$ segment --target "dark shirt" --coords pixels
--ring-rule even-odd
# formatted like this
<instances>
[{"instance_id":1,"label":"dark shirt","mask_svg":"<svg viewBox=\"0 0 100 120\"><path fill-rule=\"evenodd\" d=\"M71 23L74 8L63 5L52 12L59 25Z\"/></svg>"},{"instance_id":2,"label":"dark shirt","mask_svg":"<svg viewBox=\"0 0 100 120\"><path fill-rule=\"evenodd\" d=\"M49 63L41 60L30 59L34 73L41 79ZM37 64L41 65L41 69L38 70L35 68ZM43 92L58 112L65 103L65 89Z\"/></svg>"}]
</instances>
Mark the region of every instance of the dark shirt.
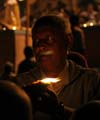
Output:
<instances>
[{"instance_id":1,"label":"dark shirt","mask_svg":"<svg viewBox=\"0 0 100 120\"><path fill-rule=\"evenodd\" d=\"M76 108L83 104L87 103L92 100L96 99L100 99L100 75L96 70L89 68L84 68L78 65L71 61L68 61L69 65L68 66L69 79L69 83L68 84L63 86L61 91L60 92L58 96L58 99L64 103L64 105L72 108ZM25 86L32 84L32 82L36 81L37 80L41 80L42 78L41 72L40 69L36 68L33 70L32 70L29 72L21 74L16 77L16 81L18 85L22 87Z\"/></svg>"},{"instance_id":2,"label":"dark shirt","mask_svg":"<svg viewBox=\"0 0 100 120\"><path fill-rule=\"evenodd\" d=\"M23 61L19 64L18 69L18 74L21 73L27 72L35 67L36 67L36 63L34 61L28 60L27 59Z\"/></svg>"}]
</instances>

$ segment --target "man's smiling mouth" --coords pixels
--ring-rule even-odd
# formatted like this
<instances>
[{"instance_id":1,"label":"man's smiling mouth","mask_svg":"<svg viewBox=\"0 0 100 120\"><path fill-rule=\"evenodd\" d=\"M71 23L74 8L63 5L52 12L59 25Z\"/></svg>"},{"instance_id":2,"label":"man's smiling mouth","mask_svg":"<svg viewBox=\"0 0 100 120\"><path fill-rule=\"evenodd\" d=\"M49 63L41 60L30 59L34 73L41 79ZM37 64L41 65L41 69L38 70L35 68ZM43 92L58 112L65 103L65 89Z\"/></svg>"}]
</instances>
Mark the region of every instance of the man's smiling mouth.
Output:
<instances>
[{"instance_id":1,"label":"man's smiling mouth","mask_svg":"<svg viewBox=\"0 0 100 120\"><path fill-rule=\"evenodd\" d=\"M45 56L54 54L53 53L53 51L49 50L50 51L40 52L40 56Z\"/></svg>"},{"instance_id":2,"label":"man's smiling mouth","mask_svg":"<svg viewBox=\"0 0 100 120\"><path fill-rule=\"evenodd\" d=\"M40 60L48 60L49 58L49 61L52 55L53 55L53 51L49 50L47 51L41 51L39 54L37 59Z\"/></svg>"}]
</instances>

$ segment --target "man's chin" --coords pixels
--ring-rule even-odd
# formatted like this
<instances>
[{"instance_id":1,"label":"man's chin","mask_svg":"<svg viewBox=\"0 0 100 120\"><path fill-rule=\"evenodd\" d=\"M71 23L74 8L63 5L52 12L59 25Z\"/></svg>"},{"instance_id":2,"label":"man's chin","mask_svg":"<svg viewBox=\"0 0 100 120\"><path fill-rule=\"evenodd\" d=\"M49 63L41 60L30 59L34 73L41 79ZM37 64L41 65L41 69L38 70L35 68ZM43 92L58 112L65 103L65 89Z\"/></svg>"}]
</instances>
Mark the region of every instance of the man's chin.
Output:
<instances>
[{"instance_id":1,"label":"man's chin","mask_svg":"<svg viewBox=\"0 0 100 120\"><path fill-rule=\"evenodd\" d=\"M40 63L39 61L39 66L44 69L49 69L53 68L52 63L49 61L50 62L46 61L41 61Z\"/></svg>"},{"instance_id":2,"label":"man's chin","mask_svg":"<svg viewBox=\"0 0 100 120\"><path fill-rule=\"evenodd\" d=\"M52 64L50 62L46 61L43 61L39 62L40 66L45 67L52 66Z\"/></svg>"},{"instance_id":3,"label":"man's chin","mask_svg":"<svg viewBox=\"0 0 100 120\"><path fill-rule=\"evenodd\" d=\"M46 64L51 62L50 58L51 60L51 56L40 56L42 57L38 58L38 62L41 64Z\"/></svg>"}]
</instances>

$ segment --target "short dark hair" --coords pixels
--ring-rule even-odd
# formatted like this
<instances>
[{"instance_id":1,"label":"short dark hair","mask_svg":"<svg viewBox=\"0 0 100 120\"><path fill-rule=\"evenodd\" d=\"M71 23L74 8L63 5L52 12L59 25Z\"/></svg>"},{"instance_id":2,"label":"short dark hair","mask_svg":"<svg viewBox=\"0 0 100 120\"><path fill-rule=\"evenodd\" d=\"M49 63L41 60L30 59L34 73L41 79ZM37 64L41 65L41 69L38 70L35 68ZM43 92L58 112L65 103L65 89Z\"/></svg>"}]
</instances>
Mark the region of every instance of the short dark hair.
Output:
<instances>
[{"instance_id":1,"label":"short dark hair","mask_svg":"<svg viewBox=\"0 0 100 120\"><path fill-rule=\"evenodd\" d=\"M70 33L67 33L67 27L68 27L66 23L65 19L62 18L62 17L54 15L46 15L48 16L43 16L38 19L35 23L32 28L32 39L34 39L34 36L36 32L37 32L39 28L46 26L50 26L52 28L57 31L59 31L63 34L62 37L64 38L64 42L63 40L64 44L67 44L67 48L69 44L70 43L68 38L67 35L68 34Z\"/></svg>"},{"instance_id":2,"label":"short dark hair","mask_svg":"<svg viewBox=\"0 0 100 120\"><path fill-rule=\"evenodd\" d=\"M55 28L53 29L57 29L65 31L66 26L65 25L64 21L57 16L49 15L47 16L43 16L38 19L35 23L32 28L32 34L34 34L38 29L39 28L45 26L49 26Z\"/></svg>"},{"instance_id":3,"label":"short dark hair","mask_svg":"<svg viewBox=\"0 0 100 120\"><path fill-rule=\"evenodd\" d=\"M77 15L72 15L71 14L70 19L71 26L79 25L79 16Z\"/></svg>"},{"instance_id":4,"label":"short dark hair","mask_svg":"<svg viewBox=\"0 0 100 120\"><path fill-rule=\"evenodd\" d=\"M24 49L24 53L26 57L30 58L33 57L33 50L31 46L26 46Z\"/></svg>"}]
</instances>

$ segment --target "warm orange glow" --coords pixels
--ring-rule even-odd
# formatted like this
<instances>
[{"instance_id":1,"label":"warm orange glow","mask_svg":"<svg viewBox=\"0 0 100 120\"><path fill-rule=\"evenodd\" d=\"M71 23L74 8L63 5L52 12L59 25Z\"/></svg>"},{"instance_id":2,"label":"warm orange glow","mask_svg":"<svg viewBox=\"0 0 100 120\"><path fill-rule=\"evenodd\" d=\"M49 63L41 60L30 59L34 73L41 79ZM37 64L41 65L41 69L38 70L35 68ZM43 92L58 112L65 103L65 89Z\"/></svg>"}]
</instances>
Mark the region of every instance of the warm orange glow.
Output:
<instances>
[{"instance_id":1,"label":"warm orange glow","mask_svg":"<svg viewBox=\"0 0 100 120\"><path fill-rule=\"evenodd\" d=\"M35 81L34 83L33 81L33 84L44 83L42 84L47 84L56 83L60 81L60 79L58 78L43 78L45 79Z\"/></svg>"},{"instance_id":2,"label":"warm orange glow","mask_svg":"<svg viewBox=\"0 0 100 120\"><path fill-rule=\"evenodd\" d=\"M13 25L12 30L16 30L17 28L18 27L14 26Z\"/></svg>"},{"instance_id":3,"label":"warm orange glow","mask_svg":"<svg viewBox=\"0 0 100 120\"><path fill-rule=\"evenodd\" d=\"M55 83L61 80L57 78L44 78L46 79L42 79L41 82L46 84Z\"/></svg>"}]
</instances>

